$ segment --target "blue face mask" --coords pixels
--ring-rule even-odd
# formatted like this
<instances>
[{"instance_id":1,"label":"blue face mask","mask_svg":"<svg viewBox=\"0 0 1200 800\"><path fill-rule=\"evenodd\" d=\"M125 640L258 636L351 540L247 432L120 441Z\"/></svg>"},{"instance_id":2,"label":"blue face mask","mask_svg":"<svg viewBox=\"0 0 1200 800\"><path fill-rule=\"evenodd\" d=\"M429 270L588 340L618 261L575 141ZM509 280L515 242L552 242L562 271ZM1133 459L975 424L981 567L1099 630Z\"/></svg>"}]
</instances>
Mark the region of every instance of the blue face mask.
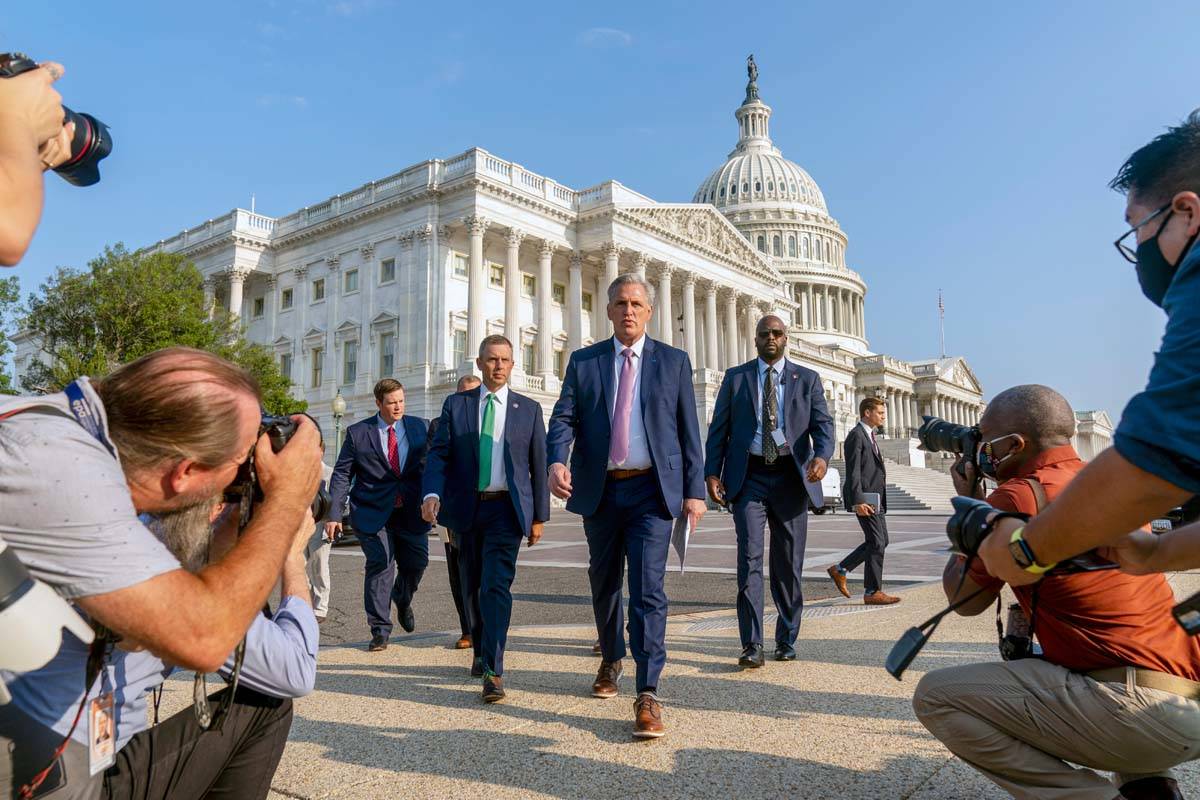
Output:
<instances>
[{"instance_id":1,"label":"blue face mask","mask_svg":"<svg viewBox=\"0 0 1200 800\"><path fill-rule=\"evenodd\" d=\"M999 466L1010 459L1020 451L1015 447L1002 457L997 460L992 453L995 444L1005 439L1015 437L1023 443L1023 439L1017 434L1008 434L981 444L977 455L977 463L981 474L996 481Z\"/></svg>"}]
</instances>

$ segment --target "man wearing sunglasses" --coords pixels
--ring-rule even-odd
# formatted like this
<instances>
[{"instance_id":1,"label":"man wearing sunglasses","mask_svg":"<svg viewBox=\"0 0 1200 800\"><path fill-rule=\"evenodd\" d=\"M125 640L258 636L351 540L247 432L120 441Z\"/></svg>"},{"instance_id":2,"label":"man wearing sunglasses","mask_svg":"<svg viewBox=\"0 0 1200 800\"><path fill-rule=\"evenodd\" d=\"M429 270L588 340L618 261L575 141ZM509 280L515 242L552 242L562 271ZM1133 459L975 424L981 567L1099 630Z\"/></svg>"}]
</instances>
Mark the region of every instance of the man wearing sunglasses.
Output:
<instances>
[{"instance_id":1,"label":"man wearing sunglasses","mask_svg":"<svg viewBox=\"0 0 1200 800\"><path fill-rule=\"evenodd\" d=\"M1162 574L1134 576L1113 569L1075 570L1057 570L1035 585L1013 586L1028 636L1021 636L1010 623L1001 651L1006 660L951 667L926 673L915 690L913 706L920 721L954 753L1015 797L1127 798L1134 800L1181 797L1170 767L1193 757L1200 742L1200 702L1189 697L1200 687L1200 641L1187 635L1171 618L1174 593ZM986 500L1002 511L1035 515L1085 468L1070 442L1075 428L1075 416L1064 396L1046 386L1024 384L999 393L978 422L983 441L978 453L961 459L951 472L958 494L983 498L976 477L980 473L999 484ZM971 617L997 605L1004 582L990 575L979 561L955 555L947 563L942 581L949 601L967 600L956 612ZM1035 658L1030 642L1035 635L1044 652ZM1093 769L1118 773L1114 783Z\"/></svg>"},{"instance_id":2,"label":"man wearing sunglasses","mask_svg":"<svg viewBox=\"0 0 1200 800\"><path fill-rule=\"evenodd\" d=\"M1190 526L1159 537L1146 533L1129 534L1200 491L1200 424L1195 421L1194 404L1200 390L1200 247L1195 246L1200 233L1200 110L1135 152L1124 164L1110 186L1127 194L1126 219L1131 228L1115 243L1122 256L1135 265L1138 283L1148 299L1167 313L1166 328L1145 389L1128 403L1114 436L1114 446L1092 461L1053 504L1027 525L1011 519L1000 520L978 551L990 574L1013 585L1036 582L1052 564L1099 546L1116 544L1103 553L1129 571L1149 572L1200 566L1200 526Z\"/></svg>"}]
</instances>

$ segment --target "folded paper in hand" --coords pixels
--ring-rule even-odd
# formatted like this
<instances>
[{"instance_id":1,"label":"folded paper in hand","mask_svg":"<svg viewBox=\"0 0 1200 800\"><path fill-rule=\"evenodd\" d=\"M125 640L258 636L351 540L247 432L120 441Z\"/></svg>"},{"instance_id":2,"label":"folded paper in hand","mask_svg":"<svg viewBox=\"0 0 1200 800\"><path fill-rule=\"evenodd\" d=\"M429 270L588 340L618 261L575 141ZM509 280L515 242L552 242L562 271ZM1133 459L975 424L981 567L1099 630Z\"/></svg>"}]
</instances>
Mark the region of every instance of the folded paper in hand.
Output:
<instances>
[{"instance_id":1,"label":"folded paper in hand","mask_svg":"<svg viewBox=\"0 0 1200 800\"><path fill-rule=\"evenodd\" d=\"M804 465L802 471L802 478L807 491L812 505L819 509L823 507L825 502L824 498L822 482L820 481L813 482L808 480L808 476L812 463L812 457Z\"/></svg>"},{"instance_id":2,"label":"folded paper in hand","mask_svg":"<svg viewBox=\"0 0 1200 800\"><path fill-rule=\"evenodd\" d=\"M688 514L684 513L675 520L671 538L671 545L678 555L680 564L680 572L683 573L687 546L695 527L691 522Z\"/></svg>"}]
</instances>

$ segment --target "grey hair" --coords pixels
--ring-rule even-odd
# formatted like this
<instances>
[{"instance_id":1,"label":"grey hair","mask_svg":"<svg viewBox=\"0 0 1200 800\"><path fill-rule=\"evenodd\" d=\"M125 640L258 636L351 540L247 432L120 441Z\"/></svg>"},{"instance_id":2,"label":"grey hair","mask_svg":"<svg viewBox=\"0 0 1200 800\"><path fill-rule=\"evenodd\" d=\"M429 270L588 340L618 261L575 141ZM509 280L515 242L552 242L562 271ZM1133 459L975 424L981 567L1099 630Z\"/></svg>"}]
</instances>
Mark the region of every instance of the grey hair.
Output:
<instances>
[{"instance_id":1,"label":"grey hair","mask_svg":"<svg viewBox=\"0 0 1200 800\"><path fill-rule=\"evenodd\" d=\"M610 304L615 301L615 296L621 287L628 284L636 284L642 287L646 294L649 303L651 307L655 306L656 293L654 287L642 276L638 273L625 273L617 277L609 286L607 290L608 301Z\"/></svg>"},{"instance_id":2,"label":"grey hair","mask_svg":"<svg viewBox=\"0 0 1200 800\"><path fill-rule=\"evenodd\" d=\"M1033 384L1016 386L999 393L988 405L984 413L992 420L1045 446L1053 446L1071 438L1075 431L1075 416L1070 404L1061 394L1047 386Z\"/></svg>"}]
</instances>

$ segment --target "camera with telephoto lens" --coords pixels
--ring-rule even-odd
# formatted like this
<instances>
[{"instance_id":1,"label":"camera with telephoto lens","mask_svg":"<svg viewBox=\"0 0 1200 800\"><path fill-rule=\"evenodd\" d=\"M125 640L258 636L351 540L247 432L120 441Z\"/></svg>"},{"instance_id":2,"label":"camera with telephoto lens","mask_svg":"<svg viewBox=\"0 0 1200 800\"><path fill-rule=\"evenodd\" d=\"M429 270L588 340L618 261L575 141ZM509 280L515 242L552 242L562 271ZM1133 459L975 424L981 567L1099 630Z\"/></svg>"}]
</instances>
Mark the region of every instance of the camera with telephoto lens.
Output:
<instances>
[{"instance_id":1,"label":"camera with telephoto lens","mask_svg":"<svg viewBox=\"0 0 1200 800\"><path fill-rule=\"evenodd\" d=\"M948 452L967 456L973 458L983 439L978 426L967 426L955 424L934 416L923 416L924 422L918 430L917 435L923 449L930 452Z\"/></svg>"},{"instance_id":2,"label":"camera with telephoto lens","mask_svg":"<svg viewBox=\"0 0 1200 800\"><path fill-rule=\"evenodd\" d=\"M255 467L254 449L242 464L234 480L225 490L225 501L240 506L240 526L244 527L249 521L253 513L253 506L264 498ZM258 436L267 435L273 452L280 452L297 430L299 424L288 416L274 416L262 413ZM310 506L315 523L327 518L331 508L331 499L323 479ZM305 414L313 423L320 430L319 424L310 416Z\"/></svg>"},{"instance_id":3,"label":"camera with telephoto lens","mask_svg":"<svg viewBox=\"0 0 1200 800\"><path fill-rule=\"evenodd\" d=\"M90 114L75 112L63 105L64 125L75 122L75 131L71 142L70 157L63 163L54 169L63 179L75 186L91 186L100 180L98 163L110 154L112 147L112 139L108 127ZM23 53L0 53L0 78L10 78L38 68L39 64Z\"/></svg>"}]
</instances>

